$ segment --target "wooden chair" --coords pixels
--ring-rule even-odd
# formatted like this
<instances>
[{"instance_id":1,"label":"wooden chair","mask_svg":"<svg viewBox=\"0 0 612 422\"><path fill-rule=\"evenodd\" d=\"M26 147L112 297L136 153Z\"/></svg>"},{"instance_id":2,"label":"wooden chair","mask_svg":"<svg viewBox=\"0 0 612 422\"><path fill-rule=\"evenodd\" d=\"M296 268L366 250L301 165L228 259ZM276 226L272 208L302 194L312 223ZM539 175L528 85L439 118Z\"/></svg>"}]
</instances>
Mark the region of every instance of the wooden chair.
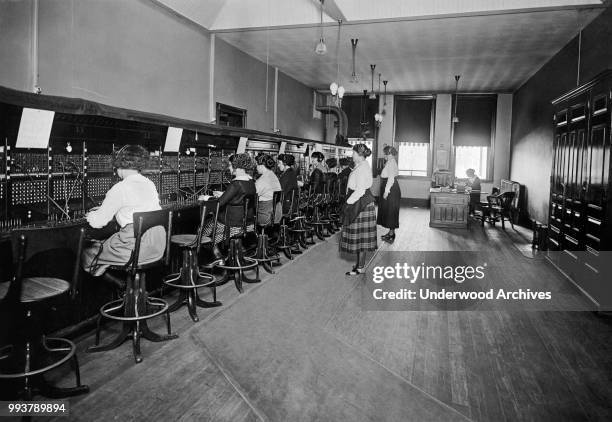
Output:
<instances>
[{"instance_id":1,"label":"wooden chair","mask_svg":"<svg viewBox=\"0 0 612 422\"><path fill-rule=\"evenodd\" d=\"M86 352L97 352L110 350L120 346L128 338L132 339L134 359L136 363L140 363L142 359L140 348L140 339L144 338L154 342L159 342L177 338L178 336L171 333L171 329L169 307L166 301L158 298L149 297L146 287L146 270L168 265L170 255L169 250L172 225L172 211L164 210L133 213L135 245L129 261L124 266L113 266L109 269L122 271L126 274L127 288L124 297L107 303L101 307L97 323L95 345L88 348ZM165 252L162 258L154 262L143 264L138 263L142 238L146 231L157 226L162 226L166 232ZM105 345L99 345L102 317L122 322L122 330L112 341ZM166 315L167 335L160 335L151 331L147 324L147 320L163 314Z\"/></svg>"},{"instance_id":2,"label":"wooden chair","mask_svg":"<svg viewBox=\"0 0 612 422\"><path fill-rule=\"evenodd\" d=\"M279 233L274 245L277 249L282 251L288 259L293 260L293 254L301 254L302 252L299 248L296 236L291 236L289 225L293 214L294 214L296 206L296 194L297 190L291 190L290 197L288 200L284 194L283 197L283 214L279 226Z\"/></svg>"},{"instance_id":3,"label":"wooden chair","mask_svg":"<svg viewBox=\"0 0 612 422\"><path fill-rule=\"evenodd\" d=\"M36 391L49 398L61 398L82 394L89 391L89 387L81 384L80 373L75 344L71 340L46 336L44 327L46 315L51 309L64 305L67 296L73 302L77 294L80 271L80 261L86 229L75 226L63 227L30 229L14 231L12 236L13 256L17 256L14 274L10 282L0 283L0 303L3 309L10 313L10 323L6 323L8 344L0 348L0 382L12 385L11 391L15 397L22 397L29 401ZM62 365L69 361L75 373L76 387L60 388L48 384L44 377L47 372ZM40 276L41 271L50 273Z\"/></svg>"},{"instance_id":4,"label":"wooden chair","mask_svg":"<svg viewBox=\"0 0 612 422\"><path fill-rule=\"evenodd\" d=\"M273 200L270 220L265 224L259 225L257 237L257 246L255 252L251 257L257 261L269 273L274 273L272 267L275 265L280 265L280 257L276 249L269 241L269 237L266 232L277 226L275 220L277 207L282 205L284 202L284 193L281 191L275 191L273 194Z\"/></svg>"},{"instance_id":5,"label":"wooden chair","mask_svg":"<svg viewBox=\"0 0 612 422\"><path fill-rule=\"evenodd\" d=\"M179 297L169 308L169 312L174 312L186 303L190 317L195 322L199 321L195 307L207 308L221 306L222 304L216 300L216 288L215 277L211 274L199 270L199 258L202 245L208 245L211 249L214 245L213 240L216 234L216 224L213 224L212 238L203 235L203 231L206 224L207 216L213 222L217 221L219 206L218 200L200 202L200 219L196 234L175 234L171 236L170 243L180 249L182 257L180 272L164 276L164 284L179 289ZM197 290L204 287L212 288L213 302L205 301L199 297Z\"/></svg>"},{"instance_id":6,"label":"wooden chair","mask_svg":"<svg viewBox=\"0 0 612 422\"><path fill-rule=\"evenodd\" d=\"M225 257L212 263L212 268L218 268L223 270L223 276L216 283L216 285L226 284L232 278L237 289L241 294L243 291L242 283L257 283L261 281L259 278L259 263L254 259L244 255L243 239L247 232L247 229L250 224L255 224L255 220L257 215L257 196L249 195L244 197L242 203L234 206L242 207L242 225L239 234L231 236L230 225L225 225L224 239L229 242L227 253ZM252 279L244 275L245 270L256 270L256 278ZM224 221L228 221L227 216L230 205L225 207L225 216ZM254 208L253 216L249 219L249 210ZM256 204L253 208L251 204Z\"/></svg>"},{"instance_id":7,"label":"wooden chair","mask_svg":"<svg viewBox=\"0 0 612 422\"><path fill-rule=\"evenodd\" d=\"M496 221L501 221L502 227L505 230L505 222L506 220L510 221L512 228L514 228L512 214L512 203L515 197L516 193L511 191L507 192L504 192L497 196L496 204L492 205L490 210L492 224L494 225Z\"/></svg>"}]
</instances>

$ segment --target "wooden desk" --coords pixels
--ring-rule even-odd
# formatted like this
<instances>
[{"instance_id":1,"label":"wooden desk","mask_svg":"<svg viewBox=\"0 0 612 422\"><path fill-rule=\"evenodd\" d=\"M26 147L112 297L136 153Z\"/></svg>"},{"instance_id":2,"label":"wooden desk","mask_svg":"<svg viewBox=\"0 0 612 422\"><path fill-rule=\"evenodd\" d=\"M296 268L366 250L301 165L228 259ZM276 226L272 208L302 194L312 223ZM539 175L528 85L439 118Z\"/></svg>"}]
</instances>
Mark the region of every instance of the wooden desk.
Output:
<instances>
[{"instance_id":1,"label":"wooden desk","mask_svg":"<svg viewBox=\"0 0 612 422\"><path fill-rule=\"evenodd\" d=\"M469 212L470 194L453 192L443 192L438 188L430 188L430 227L463 228L467 228Z\"/></svg>"}]
</instances>

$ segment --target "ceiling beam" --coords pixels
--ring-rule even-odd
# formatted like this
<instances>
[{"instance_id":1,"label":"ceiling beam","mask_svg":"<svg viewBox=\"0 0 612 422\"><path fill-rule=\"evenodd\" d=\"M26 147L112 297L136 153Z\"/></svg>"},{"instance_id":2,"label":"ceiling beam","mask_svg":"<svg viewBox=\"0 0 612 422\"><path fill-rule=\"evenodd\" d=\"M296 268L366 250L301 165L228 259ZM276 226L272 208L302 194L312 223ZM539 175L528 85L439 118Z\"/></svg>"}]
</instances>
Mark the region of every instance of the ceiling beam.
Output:
<instances>
[{"instance_id":1,"label":"ceiling beam","mask_svg":"<svg viewBox=\"0 0 612 422\"><path fill-rule=\"evenodd\" d=\"M337 4L335 0L323 0L323 9L324 13L328 15L328 16L336 21L341 21L346 23L347 19L341 9ZM319 7L322 0L311 0Z\"/></svg>"}]
</instances>

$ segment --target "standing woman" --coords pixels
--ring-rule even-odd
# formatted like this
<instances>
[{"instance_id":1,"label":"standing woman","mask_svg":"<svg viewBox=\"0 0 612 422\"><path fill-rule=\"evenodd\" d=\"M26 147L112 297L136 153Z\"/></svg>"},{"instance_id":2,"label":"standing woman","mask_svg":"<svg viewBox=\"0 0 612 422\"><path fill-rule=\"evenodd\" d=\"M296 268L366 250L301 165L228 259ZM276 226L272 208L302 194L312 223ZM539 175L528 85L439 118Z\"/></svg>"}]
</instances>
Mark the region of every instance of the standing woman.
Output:
<instances>
[{"instance_id":1,"label":"standing woman","mask_svg":"<svg viewBox=\"0 0 612 422\"><path fill-rule=\"evenodd\" d=\"M383 150L386 159L386 163L381 173L381 194L377 220L377 224L389 229L388 233L382 236L382 240L389 242L393 242L395 238L395 229L399 227L399 211L401 194L397 180L399 173L397 161L397 151L393 146L386 145Z\"/></svg>"},{"instance_id":2,"label":"standing woman","mask_svg":"<svg viewBox=\"0 0 612 422\"><path fill-rule=\"evenodd\" d=\"M364 144L356 144L353 148L353 158L355 166L349 177L347 185L347 196L344 214L344 220L342 228L340 246L341 251L356 254L356 265L345 275L357 275L365 272L365 262L366 252L376 250L377 244L376 210L374 203L374 198L370 190L373 181L370 167L366 160L371 154L371 150Z\"/></svg>"}]
</instances>

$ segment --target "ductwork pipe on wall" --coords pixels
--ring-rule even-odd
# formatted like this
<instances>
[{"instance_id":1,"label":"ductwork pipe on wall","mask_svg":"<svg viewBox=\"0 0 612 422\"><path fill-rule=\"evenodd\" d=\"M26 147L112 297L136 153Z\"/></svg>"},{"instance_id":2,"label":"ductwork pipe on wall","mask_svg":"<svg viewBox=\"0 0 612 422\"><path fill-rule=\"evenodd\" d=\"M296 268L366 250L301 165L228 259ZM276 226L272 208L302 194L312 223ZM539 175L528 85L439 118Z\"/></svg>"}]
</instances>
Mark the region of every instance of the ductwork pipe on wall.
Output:
<instances>
[{"instance_id":1,"label":"ductwork pipe on wall","mask_svg":"<svg viewBox=\"0 0 612 422\"><path fill-rule=\"evenodd\" d=\"M329 114L333 115L337 118L338 124L338 132L336 138L336 144L338 145L347 146L348 118L346 114L340 107L327 105L325 106L317 106L316 110L324 114Z\"/></svg>"}]
</instances>

